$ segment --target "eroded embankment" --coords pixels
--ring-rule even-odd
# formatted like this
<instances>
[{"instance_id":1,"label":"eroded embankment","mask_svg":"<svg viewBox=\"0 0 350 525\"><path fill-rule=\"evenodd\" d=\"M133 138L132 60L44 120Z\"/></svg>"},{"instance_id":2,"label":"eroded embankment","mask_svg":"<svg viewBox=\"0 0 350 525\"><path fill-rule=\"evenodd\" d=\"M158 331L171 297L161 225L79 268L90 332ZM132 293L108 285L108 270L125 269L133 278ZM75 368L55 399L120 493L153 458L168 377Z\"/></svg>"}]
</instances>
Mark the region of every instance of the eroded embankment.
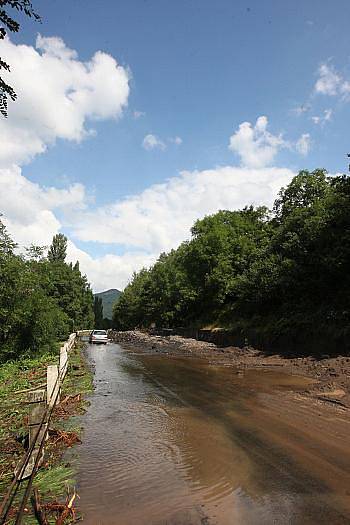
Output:
<instances>
[{"instance_id":1,"label":"eroded embankment","mask_svg":"<svg viewBox=\"0 0 350 525\"><path fill-rule=\"evenodd\" d=\"M330 405L345 410L350 408L350 356L344 356L331 357L327 356L318 359L313 356L297 357L287 357L277 354L269 355L250 347L241 348L235 347L219 347L214 344L178 336L158 336L135 330L122 332L110 331L110 337L114 342L121 343L125 346L131 346L148 353L163 353L171 355L192 356L198 357L244 369L255 368L282 370L287 373L304 376L315 380L311 385L299 395L306 397L317 403Z\"/></svg>"}]
</instances>

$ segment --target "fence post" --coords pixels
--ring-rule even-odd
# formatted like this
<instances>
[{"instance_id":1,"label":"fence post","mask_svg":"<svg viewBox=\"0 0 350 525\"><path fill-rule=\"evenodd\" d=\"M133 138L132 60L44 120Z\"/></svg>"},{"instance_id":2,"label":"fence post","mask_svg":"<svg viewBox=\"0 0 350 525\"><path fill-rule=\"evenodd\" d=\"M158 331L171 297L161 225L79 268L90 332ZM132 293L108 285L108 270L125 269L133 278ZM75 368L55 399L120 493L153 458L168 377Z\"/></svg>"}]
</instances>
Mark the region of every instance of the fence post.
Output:
<instances>
[{"instance_id":1,"label":"fence post","mask_svg":"<svg viewBox=\"0 0 350 525\"><path fill-rule=\"evenodd\" d=\"M56 402L59 403L60 397L59 393L60 389L59 371L59 367L56 365L49 365L47 368L47 403L50 407L54 406Z\"/></svg>"},{"instance_id":2,"label":"fence post","mask_svg":"<svg viewBox=\"0 0 350 525\"><path fill-rule=\"evenodd\" d=\"M67 372L68 364L68 355L66 345L65 345L60 348L59 368L60 380L61 378L62 382Z\"/></svg>"},{"instance_id":3,"label":"fence post","mask_svg":"<svg viewBox=\"0 0 350 525\"><path fill-rule=\"evenodd\" d=\"M35 444L28 462L19 475L20 480L24 479L30 476L32 472L38 455L41 442L45 439L47 439L47 432L48 428L47 419L45 421L44 417L46 410L46 394L45 390L37 390L32 392L28 392L28 396L27 401L30 405L29 410L29 449L35 441ZM44 447L42 447L41 453L41 457L38 464L40 466L44 457Z\"/></svg>"}]
</instances>

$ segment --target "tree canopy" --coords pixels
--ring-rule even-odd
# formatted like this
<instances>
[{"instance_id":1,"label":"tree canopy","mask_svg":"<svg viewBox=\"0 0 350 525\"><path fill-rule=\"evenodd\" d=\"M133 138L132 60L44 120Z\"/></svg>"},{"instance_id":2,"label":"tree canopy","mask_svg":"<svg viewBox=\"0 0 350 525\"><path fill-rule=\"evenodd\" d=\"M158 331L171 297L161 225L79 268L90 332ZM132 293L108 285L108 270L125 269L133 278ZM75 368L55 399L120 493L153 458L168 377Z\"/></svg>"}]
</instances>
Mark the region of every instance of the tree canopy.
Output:
<instances>
[{"instance_id":1,"label":"tree canopy","mask_svg":"<svg viewBox=\"0 0 350 525\"><path fill-rule=\"evenodd\" d=\"M64 262L67 254L67 238L63 234L59 233L54 236L50 247L48 253L48 260L51 262Z\"/></svg>"},{"instance_id":2,"label":"tree canopy","mask_svg":"<svg viewBox=\"0 0 350 525\"><path fill-rule=\"evenodd\" d=\"M0 219L0 361L16 358L25 353L40 353L55 347L57 341L64 340L71 331L92 327L94 322L93 307L93 295L86 277L79 271L79 265L67 264L64 260L67 240L62 234L55 236L49 251L50 256L44 257L44 247L31 246L23 256L15 252L16 245L7 232L3 223Z\"/></svg>"},{"instance_id":3,"label":"tree canopy","mask_svg":"<svg viewBox=\"0 0 350 525\"><path fill-rule=\"evenodd\" d=\"M114 326L122 328L133 328L137 326L149 326L152 322L161 327L220 326L248 332L252 330L266 334L271 338L303 333L308 337L316 336L327 340L340 334L347 335L350 328L350 279L348 270L350 263L350 179L346 176L329 177L325 170L304 171L297 175L286 188L282 188L271 211L250 206L238 211L222 211L197 221L192 228L192 239L167 254L162 254L154 265L135 274L114 308Z\"/></svg>"}]
</instances>

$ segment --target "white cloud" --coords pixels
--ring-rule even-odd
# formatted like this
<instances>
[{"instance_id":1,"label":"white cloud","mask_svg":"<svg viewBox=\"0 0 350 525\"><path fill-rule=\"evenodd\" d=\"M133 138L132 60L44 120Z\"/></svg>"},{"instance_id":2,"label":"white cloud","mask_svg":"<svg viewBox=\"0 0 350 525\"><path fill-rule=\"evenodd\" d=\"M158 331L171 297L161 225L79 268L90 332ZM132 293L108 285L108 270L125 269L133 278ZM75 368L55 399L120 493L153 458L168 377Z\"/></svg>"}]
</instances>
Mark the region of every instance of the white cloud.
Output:
<instances>
[{"instance_id":1,"label":"white cloud","mask_svg":"<svg viewBox=\"0 0 350 525\"><path fill-rule=\"evenodd\" d=\"M109 288L114 288L123 289L129 282L134 271L138 271L143 267L147 267L156 261L156 255L150 255L143 252L127 252L122 255L108 254L101 257L94 258L84 251L80 249L70 240L67 247L67 260L72 262L79 261L81 271L87 275L89 279L93 284L93 290L96 292L105 290Z\"/></svg>"},{"instance_id":2,"label":"white cloud","mask_svg":"<svg viewBox=\"0 0 350 525\"><path fill-rule=\"evenodd\" d=\"M319 76L316 82L315 87L315 92L328 95L336 95L342 82L342 77L337 73L333 67L326 64L322 64L319 68L318 72Z\"/></svg>"},{"instance_id":3,"label":"white cloud","mask_svg":"<svg viewBox=\"0 0 350 525\"><path fill-rule=\"evenodd\" d=\"M166 144L156 136L152 134L149 134L144 137L142 144L143 148L147 150L148 151L155 149L165 150L166 148Z\"/></svg>"},{"instance_id":4,"label":"white cloud","mask_svg":"<svg viewBox=\"0 0 350 525\"><path fill-rule=\"evenodd\" d=\"M120 200L109 205L93 209L88 203L86 192L82 184L74 184L64 189L46 188L31 182L22 175L19 168L1 170L0 181L1 209L5 215L5 221L11 234L22 246L32 244L49 245L53 235L64 227L73 240L113 243L123 246L125 252L121 255L110 253L102 257L93 257L69 242L68 259L74 261L79 259L82 272L87 274L96 291L112 287L124 287L133 272L154 262L160 253L175 247L190 235L190 229L195 220L220 209L238 209L249 203L271 205L280 187L288 184L294 174L291 170L280 168L253 169L228 166L211 170L184 172L162 184L154 185L140 193Z\"/></svg>"},{"instance_id":5,"label":"white cloud","mask_svg":"<svg viewBox=\"0 0 350 525\"><path fill-rule=\"evenodd\" d=\"M83 185L78 183L72 185L65 189L46 188L32 182L23 176L19 167L13 167L0 170L0 210L9 229L15 240L22 246L32 244L47 244L51 242L53 236L59 229L61 224L53 211L59 210L68 212L72 208L83 210L86 204L86 197Z\"/></svg>"},{"instance_id":6,"label":"white cloud","mask_svg":"<svg viewBox=\"0 0 350 525\"><path fill-rule=\"evenodd\" d=\"M4 77L14 88L18 95L17 101L9 104L10 119L0 119L0 166L7 167L11 164L22 164L29 161L36 155L41 153L58 138L76 141L80 141L91 133L86 124L88 119L118 118L127 104L129 92L129 76L127 70L118 64L113 57L100 51L96 52L89 62L79 61L76 52L68 48L62 39L55 37L45 38L38 35L35 47L24 45L16 45L6 38L2 43L2 56L11 66L11 74L3 72Z\"/></svg>"},{"instance_id":7,"label":"white cloud","mask_svg":"<svg viewBox=\"0 0 350 525\"><path fill-rule=\"evenodd\" d=\"M268 121L267 116L260 116L253 127L250 122L244 122L240 125L238 130L230 137L229 148L240 156L242 165L247 167L256 168L261 168L271 164L275 158L279 150L289 145L283 140L282 135L276 136L267 131Z\"/></svg>"},{"instance_id":8,"label":"white cloud","mask_svg":"<svg viewBox=\"0 0 350 525\"><path fill-rule=\"evenodd\" d=\"M288 184L294 174L291 170L280 168L253 169L228 166L211 170L188 172L184 172L162 184L153 185L139 194L128 197L109 205L91 211L85 210L77 214L72 225L72 233L78 240L121 244L128 249L143 250L150 254L157 254L175 247L183 240L189 236L190 228L196 219L223 209L234 209L241 208L247 204L264 204L271 205L281 186Z\"/></svg>"},{"instance_id":9,"label":"white cloud","mask_svg":"<svg viewBox=\"0 0 350 525\"><path fill-rule=\"evenodd\" d=\"M72 220L72 212L82 211L89 202L84 186L79 183L72 184L63 189L42 186L34 183L22 175L20 165L30 161L36 155L41 153L58 138L79 142L93 133L87 126L88 120L118 118L127 104L129 92L129 75L127 70L119 65L111 55L98 51L88 62L79 61L76 51L68 49L61 38L45 38L38 36L35 47L13 44L8 38L2 42L2 57L11 64L11 75L8 80L18 93L18 100L14 103L9 102L9 119L0 119L0 211L11 235L23 247L31 244L48 245L56 233ZM85 272L98 266L101 261L94 262L88 255L81 252ZM132 266L131 258L124 257L127 262L124 272ZM6 80L7 74L2 72Z\"/></svg>"},{"instance_id":10,"label":"white cloud","mask_svg":"<svg viewBox=\"0 0 350 525\"><path fill-rule=\"evenodd\" d=\"M315 92L320 94L332 96L343 96L345 99L350 93L350 82L343 77L335 68L334 66L324 63L319 67L318 74L319 75L314 88Z\"/></svg>"},{"instance_id":11,"label":"white cloud","mask_svg":"<svg viewBox=\"0 0 350 525\"><path fill-rule=\"evenodd\" d=\"M106 118L119 116L127 102L129 90L127 73L108 55L98 53L87 63L79 62L75 52L67 48L61 39L43 39L39 37L36 49L28 46L16 46L7 40L5 57L12 65L16 73L12 79L19 96L19 102L11 106L11 119L1 121L3 140L0 145L0 154L4 166L0 171L0 209L4 214L11 235L22 245L50 243L53 235L64 228L74 240L108 243L123 246L124 253L120 255L110 253L102 257L93 257L70 242L68 253L69 261L79 259L82 271L86 273L96 290L112 287L123 287L133 271L153 262L161 251L167 251L189 237L191 227L195 220L220 209L236 209L248 204L262 204L271 205L280 187L288 184L294 174L290 169L265 166L274 159L279 148L288 146L281 136L275 136L267 131L267 117L260 117L254 126L244 122L230 140L230 147L241 156L243 167L229 166L210 170L185 172L161 184L153 185L142 192L101 207L88 206L88 197L83 184L72 184L63 189L52 187L47 188L32 182L22 175L20 167L12 165L29 161L33 156L41 152L58 137L70 140L82 140L88 132L86 123L89 118ZM154 135L147 135L144 140L145 149L165 148L166 144ZM175 144L181 144L181 137L174 137Z\"/></svg>"},{"instance_id":12,"label":"white cloud","mask_svg":"<svg viewBox=\"0 0 350 525\"><path fill-rule=\"evenodd\" d=\"M298 140L295 145L296 151L305 156L306 155L307 155L310 149L311 145L311 138L309 133L305 133L301 135L301 136Z\"/></svg>"}]
</instances>

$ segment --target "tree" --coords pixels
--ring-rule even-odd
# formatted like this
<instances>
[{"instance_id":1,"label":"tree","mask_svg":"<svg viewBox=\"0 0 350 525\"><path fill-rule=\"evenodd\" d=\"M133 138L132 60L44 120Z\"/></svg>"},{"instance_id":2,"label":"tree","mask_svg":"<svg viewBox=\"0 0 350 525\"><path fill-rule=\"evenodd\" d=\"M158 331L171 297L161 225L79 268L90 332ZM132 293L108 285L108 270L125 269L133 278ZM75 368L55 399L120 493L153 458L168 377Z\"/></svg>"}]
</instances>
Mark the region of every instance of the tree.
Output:
<instances>
[{"instance_id":1,"label":"tree","mask_svg":"<svg viewBox=\"0 0 350 525\"><path fill-rule=\"evenodd\" d=\"M66 336L67 326L67 316L59 307L54 299L48 296L43 285L41 266L44 262L38 260L36 249L33 253L34 258L30 258L31 249L25 257L15 254L14 249L16 245L8 234L4 225L0 219L0 357L0 361L12 358L16 358L25 353L40 353L53 349L56 341Z\"/></svg>"},{"instance_id":2,"label":"tree","mask_svg":"<svg viewBox=\"0 0 350 525\"><path fill-rule=\"evenodd\" d=\"M30 18L34 18L35 20L40 21L40 17L34 10L31 0L0 0L0 23L3 25L0 28L0 40L5 38L7 31L14 32L18 32L20 28L20 24L9 15L8 9L11 8L23 13ZM6 118L8 114L8 97L10 97L13 101L16 100L17 96L13 88L5 82L5 81L0 75L0 113ZM8 72L10 71L10 67L0 56L0 70L2 69Z\"/></svg>"},{"instance_id":3,"label":"tree","mask_svg":"<svg viewBox=\"0 0 350 525\"><path fill-rule=\"evenodd\" d=\"M342 347L349 348L350 322L350 176L329 177L325 170L303 171L295 176L286 188L282 188L274 205L274 214L263 208L247 207L239 211L221 211L197 221L192 228L192 238L167 254L161 254L154 265L135 274L115 305L113 319L114 326L125 329L141 326L147 327L152 323L162 327L218 325L228 327L242 338L254 334L255 340L263 341L266 347L282 337L287 348L290 341L312 345L321 352Z\"/></svg>"},{"instance_id":4,"label":"tree","mask_svg":"<svg viewBox=\"0 0 350 525\"><path fill-rule=\"evenodd\" d=\"M95 296L94 299L94 327L98 329L102 329L103 327L103 307L102 298Z\"/></svg>"},{"instance_id":5,"label":"tree","mask_svg":"<svg viewBox=\"0 0 350 525\"><path fill-rule=\"evenodd\" d=\"M321 200L325 197L326 193L330 191L329 176L328 178L326 170L318 169L311 172L307 170L300 171L298 175L293 178L287 188L282 188L279 193L274 205L274 211L277 218L281 219L285 217L290 213L294 213L296 209L307 208L313 205L316 201Z\"/></svg>"},{"instance_id":6,"label":"tree","mask_svg":"<svg viewBox=\"0 0 350 525\"><path fill-rule=\"evenodd\" d=\"M67 237L60 233L54 236L50 247L48 253L48 258L50 262L64 262L66 257L67 245Z\"/></svg>"},{"instance_id":7,"label":"tree","mask_svg":"<svg viewBox=\"0 0 350 525\"><path fill-rule=\"evenodd\" d=\"M1 219L2 215L0 212L0 254L13 254L13 252L17 245L11 238L9 234L7 232L5 224L4 224Z\"/></svg>"},{"instance_id":8,"label":"tree","mask_svg":"<svg viewBox=\"0 0 350 525\"><path fill-rule=\"evenodd\" d=\"M50 251L50 258L44 258L44 247L32 246L27 249L25 255L16 254L16 244L9 235L4 224L0 218L0 361L17 358L24 354L38 354L55 349L57 340L64 340L71 330L93 327L93 295L86 276L81 274L78 263L74 265L64 263L67 238L61 235L55 236Z\"/></svg>"}]
</instances>

